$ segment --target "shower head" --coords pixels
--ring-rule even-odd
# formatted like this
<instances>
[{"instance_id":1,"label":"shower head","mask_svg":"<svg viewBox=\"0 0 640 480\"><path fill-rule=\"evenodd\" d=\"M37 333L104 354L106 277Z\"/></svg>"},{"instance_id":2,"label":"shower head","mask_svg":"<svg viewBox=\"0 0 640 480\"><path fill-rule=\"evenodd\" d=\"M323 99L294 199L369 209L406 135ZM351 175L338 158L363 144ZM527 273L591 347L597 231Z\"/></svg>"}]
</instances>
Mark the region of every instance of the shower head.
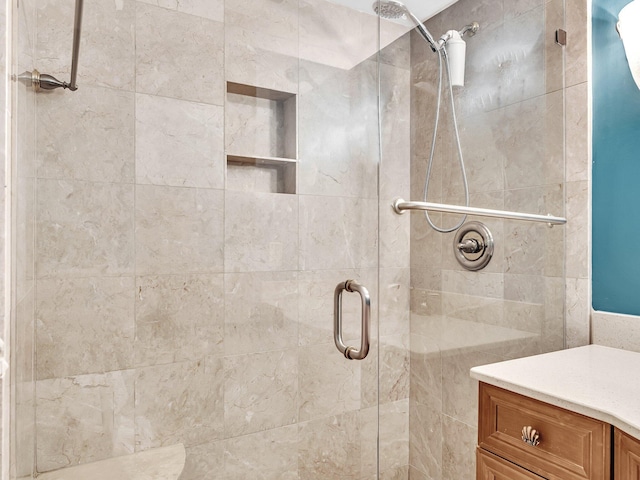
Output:
<instances>
[{"instance_id":1,"label":"shower head","mask_svg":"<svg viewBox=\"0 0 640 480\"><path fill-rule=\"evenodd\" d=\"M373 9L375 13L382 17L386 19L396 19L407 16L406 15L407 8L401 3L393 0L387 0L373 3Z\"/></svg>"},{"instance_id":2,"label":"shower head","mask_svg":"<svg viewBox=\"0 0 640 480\"><path fill-rule=\"evenodd\" d=\"M380 0L373 3L373 11L380 16L387 19L396 19L404 17L409 17L414 23L419 33L431 47L434 52L438 51L442 47L434 39L433 37L423 24L404 4L396 0Z\"/></svg>"}]
</instances>

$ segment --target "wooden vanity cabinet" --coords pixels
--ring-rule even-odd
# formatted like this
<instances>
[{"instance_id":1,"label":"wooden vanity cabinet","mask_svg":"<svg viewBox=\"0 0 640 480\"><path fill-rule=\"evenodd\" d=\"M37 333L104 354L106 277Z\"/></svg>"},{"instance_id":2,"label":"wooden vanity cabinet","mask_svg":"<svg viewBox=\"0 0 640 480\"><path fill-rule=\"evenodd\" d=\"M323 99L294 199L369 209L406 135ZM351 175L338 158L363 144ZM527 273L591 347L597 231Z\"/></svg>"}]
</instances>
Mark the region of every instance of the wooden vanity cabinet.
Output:
<instances>
[{"instance_id":1,"label":"wooden vanity cabinet","mask_svg":"<svg viewBox=\"0 0 640 480\"><path fill-rule=\"evenodd\" d=\"M606 423L499 388L480 382L478 461L477 480L513 480L541 478L551 480L611 480L611 426ZM537 431L539 444L532 445L522 440L522 429L528 426Z\"/></svg>"},{"instance_id":2,"label":"wooden vanity cabinet","mask_svg":"<svg viewBox=\"0 0 640 480\"><path fill-rule=\"evenodd\" d=\"M614 439L614 478L617 480L640 480L640 441L615 428Z\"/></svg>"}]
</instances>

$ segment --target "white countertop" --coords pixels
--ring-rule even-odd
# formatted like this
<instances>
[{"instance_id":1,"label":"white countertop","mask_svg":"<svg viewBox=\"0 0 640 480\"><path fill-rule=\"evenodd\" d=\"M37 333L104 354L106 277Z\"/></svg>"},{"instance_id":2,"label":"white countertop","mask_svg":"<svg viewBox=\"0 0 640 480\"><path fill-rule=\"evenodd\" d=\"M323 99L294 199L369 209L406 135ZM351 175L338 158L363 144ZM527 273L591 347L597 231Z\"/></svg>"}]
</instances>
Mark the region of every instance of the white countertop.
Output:
<instances>
[{"instance_id":1,"label":"white countertop","mask_svg":"<svg viewBox=\"0 0 640 480\"><path fill-rule=\"evenodd\" d=\"M640 353L594 345L577 348L471 368L471 376L480 381L499 387L609 423L632 436L640 439Z\"/></svg>"}]
</instances>

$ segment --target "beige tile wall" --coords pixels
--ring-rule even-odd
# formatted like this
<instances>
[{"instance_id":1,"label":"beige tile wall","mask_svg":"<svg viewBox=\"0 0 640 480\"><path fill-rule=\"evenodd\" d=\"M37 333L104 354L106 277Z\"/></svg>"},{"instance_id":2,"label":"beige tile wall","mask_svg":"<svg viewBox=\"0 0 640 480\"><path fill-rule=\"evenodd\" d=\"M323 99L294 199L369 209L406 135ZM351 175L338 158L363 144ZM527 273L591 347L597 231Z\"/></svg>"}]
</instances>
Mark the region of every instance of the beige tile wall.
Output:
<instances>
[{"instance_id":1,"label":"beige tile wall","mask_svg":"<svg viewBox=\"0 0 640 480\"><path fill-rule=\"evenodd\" d=\"M21 194L31 191L35 203L22 216L36 219L31 234L36 252L22 261L35 264L35 281L18 288L35 317L36 376L35 429L37 471L42 472L179 443L186 445L188 460L182 480L221 478L336 478L339 474L362 480L376 477L377 382L380 377L381 470L384 478L409 478L409 218L398 219L388 207L397 194L409 195L409 37L384 51L383 127L392 141L385 145L385 161L380 165L378 136L378 67L374 58L377 18L351 13L321 0L271 2L267 0L166 2L125 0L114 3L86 0L78 91L37 95L37 129L31 177ZM250 189L260 178L226 180L225 151L272 156L281 154L282 119L273 102L226 94L225 80L298 94L298 195ZM334 285L349 278L356 278L370 289L374 303L373 353L363 362L346 362L332 343ZM35 46L38 69L63 78L68 76L71 6L45 0L37 1ZM359 340L359 298L345 293L345 337L350 344ZM33 435L24 434L33 449ZM378 329L378 314L386 319Z\"/></svg>"},{"instance_id":2,"label":"beige tile wall","mask_svg":"<svg viewBox=\"0 0 640 480\"><path fill-rule=\"evenodd\" d=\"M475 273L462 271L451 255L452 236L433 232L419 216L411 218L411 301L410 466L412 478L474 478L477 413L477 383L469 379L468 369L475 365L562 348L565 334L568 347L589 342L589 257L588 196L589 180L586 48L586 1L566 2L566 25L562 14L565 3L556 0L519 3L462 0L427 22L434 35L476 20L482 27L477 36L467 40L467 84L456 95L460 129L473 206L564 215L570 220L564 229L491 219L483 219L495 235L497 251L487 269ZM412 198L421 198L432 132L437 62L420 37L412 36ZM429 200L462 203L459 169L455 166L456 152L448 116L439 132ZM567 28L570 37L564 55L553 39L556 28ZM436 224L455 224L456 219L434 214ZM467 340L464 331L476 336L476 341Z\"/></svg>"}]
</instances>

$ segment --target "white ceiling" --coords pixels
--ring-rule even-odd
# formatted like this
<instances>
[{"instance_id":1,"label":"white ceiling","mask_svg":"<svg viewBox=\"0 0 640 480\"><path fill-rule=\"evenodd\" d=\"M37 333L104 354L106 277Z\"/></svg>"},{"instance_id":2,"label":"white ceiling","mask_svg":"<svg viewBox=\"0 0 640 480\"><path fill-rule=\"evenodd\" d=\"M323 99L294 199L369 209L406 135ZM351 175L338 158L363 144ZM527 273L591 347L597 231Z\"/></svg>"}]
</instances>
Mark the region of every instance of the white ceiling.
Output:
<instances>
[{"instance_id":1,"label":"white ceiling","mask_svg":"<svg viewBox=\"0 0 640 480\"><path fill-rule=\"evenodd\" d=\"M424 21L428 19L455 3L458 0L401 0L415 16ZM374 0L328 0L332 3L342 5L355 10L367 13L374 14L373 9ZM415 26L408 20L400 19L396 22L408 25L407 31Z\"/></svg>"}]
</instances>

